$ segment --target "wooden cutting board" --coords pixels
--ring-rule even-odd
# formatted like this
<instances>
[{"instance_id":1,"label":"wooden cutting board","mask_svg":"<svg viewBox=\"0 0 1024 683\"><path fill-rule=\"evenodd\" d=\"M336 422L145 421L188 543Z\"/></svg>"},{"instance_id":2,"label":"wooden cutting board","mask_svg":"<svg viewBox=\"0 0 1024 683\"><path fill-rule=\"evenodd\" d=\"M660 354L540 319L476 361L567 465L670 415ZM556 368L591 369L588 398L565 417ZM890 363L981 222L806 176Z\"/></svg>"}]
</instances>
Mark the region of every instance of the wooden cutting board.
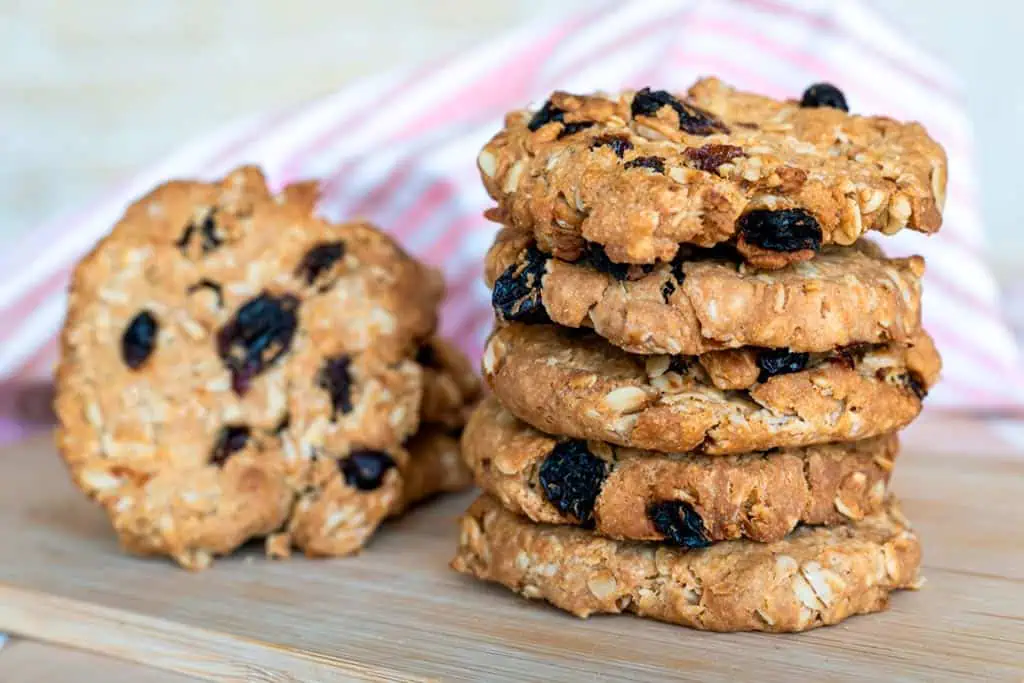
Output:
<instances>
[{"instance_id":1,"label":"wooden cutting board","mask_svg":"<svg viewBox=\"0 0 1024 683\"><path fill-rule=\"evenodd\" d=\"M423 680L544 681L619 680L789 681L814 679L921 680L973 679L1021 681L1024 676L1024 460L966 450L986 442L945 423L934 423L926 438L912 438L898 464L895 488L925 542L925 588L895 595L890 611L801 635L707 634L621 615L578 620L539 603L525 601L498 587L478 584L447 569L456 536L455 519L473 497L468 494L435 502L386 527L360 557L327 561L266 561L253 548L194 575L163 561L122 556L103 516L72 488L48 440L38 440L0 454L0 629L212 680L249 681Z\"/></svg>"}]
</instances>

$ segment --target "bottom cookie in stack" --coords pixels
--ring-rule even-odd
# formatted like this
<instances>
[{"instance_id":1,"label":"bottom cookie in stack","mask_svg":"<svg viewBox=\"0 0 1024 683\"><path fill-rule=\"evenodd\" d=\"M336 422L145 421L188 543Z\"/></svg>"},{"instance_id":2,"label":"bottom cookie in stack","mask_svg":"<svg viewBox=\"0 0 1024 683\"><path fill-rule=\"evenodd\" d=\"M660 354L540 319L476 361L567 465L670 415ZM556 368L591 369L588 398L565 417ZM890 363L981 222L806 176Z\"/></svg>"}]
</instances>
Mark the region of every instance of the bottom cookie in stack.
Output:
<instances>
[{"instance_id":1,"label":"bottom cookie in stack","mask_svg":"<svg viewBox=\"0 0 1024 683\"><path fill-rule=\"evenodd\" d=\"M462 518L459 546L452 568L480 579L499 583L528 598L543 599L581 618L596 613L631 612L641 616L711 631L796 632L839 622L850 616L885 609L891 591L917 586L921 547L894 500L887 500L882 510L857 522L834 527L799 527L783 540L768 544L728 540L700 549L686 550L662 544L607 539L585 529L532 523L503 508L496 500L486 495L479 498Z\"/></svg>"}]
</instances>

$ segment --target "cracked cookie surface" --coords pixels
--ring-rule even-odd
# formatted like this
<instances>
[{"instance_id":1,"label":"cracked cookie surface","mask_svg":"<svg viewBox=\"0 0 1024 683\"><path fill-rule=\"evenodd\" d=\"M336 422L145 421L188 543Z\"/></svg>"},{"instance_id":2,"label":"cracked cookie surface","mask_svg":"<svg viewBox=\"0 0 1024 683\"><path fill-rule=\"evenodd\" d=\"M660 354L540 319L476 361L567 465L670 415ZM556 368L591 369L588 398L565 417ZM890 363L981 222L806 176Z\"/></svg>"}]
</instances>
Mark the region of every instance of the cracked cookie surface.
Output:
<instances>
[{"instance_id":1,"label":"cracked cookie surface","mask_svg":"<svg viewBox=\"0 0 1024 683\"><path fill-rule=\"evenodd\" d=\"M775 271L752 270L727 253L682 248L675 261L650 268L626 267L585 257L571 264L538 251L530 234L503 228L488 253L485 272L487 284L496 290L493 303L497 317L507 320L531 319L542 322L541 309L549 321L572 328L588 327L617 346L632 353L694 355L717 349L747 346L786 347L794 351L823 351L856 343L905 342L920 330L920 283L925 264L920 257L887 259L875 245L862 240L849 247L826 246L812 261L797 263Z\"/></svg>"},{"instance_id":2,"label":"cracked cookie surface","mask_svg":"<svg viewBox=\"0 0 1024 683\"><path fill-rule=\"evenodd\" d=\"M433 331L443 286L439 273L414 261L391 239L366 223L333 224L314 216L316 186L298 183L272 195L258 169L243 166L215 183L176 181L162 185L129 207L117 225L74 270L57 374L58 445L77 485L106 509L125 547L136 552L168 554L185 567L200 568L249 539L281 530L291 516L297 497L313 494L360 507L365 525L376 527L376 514L401 498L401 476L410 458L402 444L417 431L426 374L414 356ZM360 539L327 524L318 533L333 538L330 552L345 553L358 549ZM307 550L324 539L310 534L295 541Z\"/></svg>"},{"instance_id":3,"label":"cracked cookie surface","mask_svg":"<svg viewBox=\"0 0 1024 683\"><path fill-rule=\"evenodd\" d=\"M899 430L918 415L924 395L937 379L941 362L929 336L922 332L908 345L890 344L847 348L820 354L749 348L710 352L699 356L629 355L590 332L540 325L509 324L498 328L487 342L482 363L486 380L502 404L518 418L546 433L658 451L736 454L777 448L856 440Z\"/></svg>"},{"instance_id":4,"label":"cracked cookie surface","mask_svg":"<svg viewBox=\"0 0 1024 683\"><path fill-rule=\"evenodd\" d=\"M534 234L542 251L575 262L588 242L599 244L612 262L646 264L671 260L682 243L708 247L727 241L734 243L750 264L771 269L812 258L823 244L849 245L868 230L891 234L905 227L930 234L940 229L946 184L947 163L944 151L918 123L902 123L885 117L851 115L832 102L781 101L735 90L715 78L699 80L684 97L649 89L613 96L554 93L540 110L510 112L503 128L481 151L477 162L486 190L498 204L497 218Z\"/></svg>"},{"instance_id":5,"label":"cracked cookie surface","mask_svg":"<svg viewBox=\"0 0 1024 683\"><path fill-rule=\"evenodd\" d=\"M729 456L664 453L619 447L604 442L563 439L543 434L517 419L490 396L475 409L463 435L463 457L473 471L477 485L511 511L539 523L592 527L600 535L622 539L664 541L686 547L701 547L715 541L744 538L766 543L780 540L799 524L832 525L860 519L881 509L899 444L894 434L857 441ZM580 476L583 468L598 472L594 477ZM573 461L565 463L567 450L575 453Z\"/></svg>"},{"instance_id":6,"label":"cracked cookie surface","mask_svg":"<svg viewBox=\"0 0 1024 683\"><path fill-rule=\"evenodd\" d=\"M920 543L894 501L888 501L883 510L860 521L836 527L799 527L782 541L766 544L730 540L695 550L683 550L665 545L608 539L578 528L534 524L502 508L492 497L481 496L461 519L460 541L452 566L456 571L503 585L526 598L541 599L580 618L600 613L634 613L639 616L711 631L798 632L836 623L854 615L885 610L891 592L919 586Z\"/></svg>"}]
</instances>

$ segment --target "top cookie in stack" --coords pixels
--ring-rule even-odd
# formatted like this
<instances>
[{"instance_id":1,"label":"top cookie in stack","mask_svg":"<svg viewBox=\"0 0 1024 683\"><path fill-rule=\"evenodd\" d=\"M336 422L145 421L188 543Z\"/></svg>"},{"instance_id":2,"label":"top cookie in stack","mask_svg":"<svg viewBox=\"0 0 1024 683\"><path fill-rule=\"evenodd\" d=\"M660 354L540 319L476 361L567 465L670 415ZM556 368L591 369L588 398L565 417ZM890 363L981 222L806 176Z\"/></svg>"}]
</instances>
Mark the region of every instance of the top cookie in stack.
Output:
<instances>
[{"instance_id":1,"label":"top cookie in stack","mask_svg":"<svg viewBox=\"0 0 1024 683\"><path fill-rule=\"evenodd\" d=\"M538 110L513 112L478 157L481 177L498 206L487 214L504 225L487 257L486 274L498 322L485 351L482 369L495 395L476 411L463 438L463 454L486 494L465 516L455 568L580 614L626 611L711 630L800 631L885 607L890 591L916 585L921 548L886 489L898 447L895 433L914 419L940 370L940 358L920 323L922 258L887 258L864 234L908 228L927 233L939 230L946 178L946 155L919 124L849 114L843 93L827 83L810 87L799 101L780 101L735 90L716 79L704 79L682 97L646 88L618 96L555 94Z\"/></svg>"}]
</instances>

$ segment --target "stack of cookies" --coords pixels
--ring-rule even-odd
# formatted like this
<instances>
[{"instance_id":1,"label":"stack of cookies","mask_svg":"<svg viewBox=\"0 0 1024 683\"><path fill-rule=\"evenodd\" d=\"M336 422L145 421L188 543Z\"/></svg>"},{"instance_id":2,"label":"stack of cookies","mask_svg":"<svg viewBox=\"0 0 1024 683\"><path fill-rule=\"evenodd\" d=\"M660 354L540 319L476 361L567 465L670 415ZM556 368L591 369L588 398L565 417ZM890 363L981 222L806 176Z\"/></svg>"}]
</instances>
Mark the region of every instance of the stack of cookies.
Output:
<instances>
[{"instance_id":1,"label":"stack of cookies","mask_svg":"<svg viewBox=\"0 0 1024 683\"><path fill-rule=\"evenodd\" d=\"M77 485L106 510L124 548L135 553L168 555L188 569L199 569L251 539L265 539L267 554L283 557L295 546L311 555L347 555L360 549L384 520L430 494L464 488L472 481L458 455L458 434L480 387L471 366L455 349L433 335L444 287L439 273L411 258L390 238L366 223L333 224L315 215L316 186L293 184L275 196L258 169L244 166L215 183L177 181L164 184L133 204L114 228L74 270L57 379L58 445Z\"/></svg>"},{"instance_id":2,"label":"stack of cookies","mask_svg":"<svg viewBox=\"0 0 1024 683\"><path fill-rule=\"evenodd\" d=\"M826 83L810 87L799 101L780 101L735 90L715 79L704 79L682 97L647 89L611 97L555 93L539 110L514 112L477 159L483 180L498 205L488 215L505 225L487 256L486 271L498 323L485 349L482 368L493 393L473 413L463 438L463 453L484 493L463 517L455 569L578 614L626 612L707 630L801 631L884 608L892 591L917 586L921 546L887 489L898 451L897 432L916 417L941 365L935 347L920 325L922 258L888 258L863 234L911 229L930 234L940 227L946 172L945 154L919 124L849 114L842 92Z\"/></svg>"}]
</instances>

